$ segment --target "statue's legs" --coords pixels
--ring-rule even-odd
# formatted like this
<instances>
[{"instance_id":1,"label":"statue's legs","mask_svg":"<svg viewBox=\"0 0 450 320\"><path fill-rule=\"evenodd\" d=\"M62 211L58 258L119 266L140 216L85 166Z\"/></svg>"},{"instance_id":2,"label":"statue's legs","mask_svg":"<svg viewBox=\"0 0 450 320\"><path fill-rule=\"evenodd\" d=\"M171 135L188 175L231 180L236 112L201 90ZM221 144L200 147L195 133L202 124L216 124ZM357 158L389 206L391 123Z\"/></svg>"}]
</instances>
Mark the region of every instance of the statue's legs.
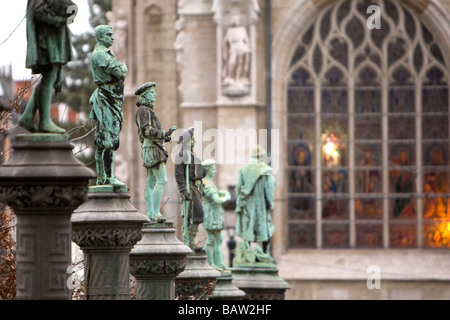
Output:
<instances>
[{"instance_id":1,"label":"statue's legs","mask_svg":"<svg viewBox=\"0 0 450 320\"><path fill-rule=\"evenodd\" d=\"M159 222L163 222L167 219L160 213L160 206L163 194L164 188L167 182L167 175L165 165L162 161L161 163L156 166L151 168L147 168L147 180L145 190L145 197L148 219Z\"/></svg>"},{"instance_id":2,"label":"statue's legs","mask_svg":"<svg viewBox=\"0 0 450 320\"><path fill-rule=\"evenodd\" d=\"M214 255L214 231L210 230L207 230L207 237L205 245L205 249L209 265L214 267L215 266Z\"/></svg>"},{"instance_id":3,"label":"statue's legs","mask_svg":"<svg viewBox=\"0 0 450 320\"><path fill-rule=\"evenodd\" d=\"M99 159L100 164L98 164L100 167L103 166L104 172L104 178L103 183L97 178L97 183L103 184L108 184L118 187L126 186L123 182L119 181L113 174L114 155L114 151L110 149L102 149L98 150L99 154L97 155L96 153L96 160Z\"/></svg>"},{"instance_id":4,"label":"statue's legs","mask_svg":"<svg viewBox=\"0 0 450 320\"><path fill-rule=\"evenodd\" d=\"M198 232L198 228L199 224L194 222L195 223L190 224L188 228L189 242L189 247L193 250L194 250L196 246L195 239Z\"/></svg>"},{"instance_id":5,"label":"statue's legs","mask_svg":"<svg viewBox=\"0 0 450 320\"><path fill-rule=\"evenodd\" d=\"M38 104L40 115L39 131L53 133L64 133L67 131L65 129L61 128L54 124L50 116L50 110L52 98L52 91L55 83L57 79L57 75L59 70L60 65L52 65L51 70L47 73L42 74L40 99L40 103Z\"/></svg>"},{"instance_id":6,"label":"statue's legs","mask_svg":"<svg viewBox=\"0 0 450 320\"><path fill-rule=\"evenodd\" d=\"M224 270L229 269L224 263L224 258L222 248L222 241L221 230L207 230L207 236L205 248L206 254L207 254L208 262L211 266Z\"/></svg>"},{"instance_id":7,"label":"statue's legs","mask_svg":"<svg viewBox=\"0 0 450 320\"><path fill-rule=\"evenodd\" d=\"M101 149L97 148L95 155L96 166L97 174L97 185L103 185L105 184L106 176L105 170L103 162L103 149Z\"/></svg>"},{"instance_id":8,"label":"statue's legs","mask_svg":"<svg viewBox=\"0 0 450 320\"><path fill-rule=\"evenodd\" d=\"M40 99L36 97L40 91L39 87L42 85L40 83L34 91L33 91L31 96L24 111L24 112L18 120L18 124L22 127L26 129L31 132L36 132L37 128L35 124L34 119L36 112L36 99Z\"/></svg>"},{"instance_id":9,"label":"statue's legs","mask_svg":"<svg viewBox=\"0 0 450 320\"><path fill-rule=\"evenodd\" d=\"M66 133L65 129L59 127L52 122L50 115L50 110L52 98L52 91L58 75L59 67L58 65L49 65L46 71L42 73L42 78L39 84L33 92L31 97L22 116L19 119L19 125L32 132L38 131L52 133ZM37 130L34 121L34 117L36 113L36 110L39 110L39 118L40 116L39 126Z\"/></svg>"},{"instance_id":10,"label":"statue's legs","mask_svg":"<svg viewBox=\"0 0 450 320\"><path fill-rule=\"evenodd\" d=\"M222 239L221 230L217 230L216 232L215 230L214 245L214 257L215 265L221 269L225 269L224 270L228 269L224 262L224 257L222 249Z\"/></svg>"},{"instance_id":11,"label":"statue's legs","mask_svg":"<svg viewBox=\"0 0 450 320\"><path fill-rule=\"evenodd\" d=\"M268 241L262 242L262 248L264 253L270 254L270 238Z\"/></svg>"}]
</instances>

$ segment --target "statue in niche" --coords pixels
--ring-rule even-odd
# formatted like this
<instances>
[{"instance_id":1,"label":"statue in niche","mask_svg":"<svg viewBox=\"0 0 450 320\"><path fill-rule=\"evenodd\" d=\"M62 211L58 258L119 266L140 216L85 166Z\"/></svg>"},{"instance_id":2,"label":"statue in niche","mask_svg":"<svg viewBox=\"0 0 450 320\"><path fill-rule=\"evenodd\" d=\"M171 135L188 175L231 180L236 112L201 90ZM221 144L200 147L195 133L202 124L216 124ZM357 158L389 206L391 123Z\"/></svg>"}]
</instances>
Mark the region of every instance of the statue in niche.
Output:
<instances>
[{"instance_id":1,"label":"statue in niche","mask_svg":"<svg viewBox=\"0 0 450 320\"><path fill-rule=\"evenodd\" d=\"M251 52L248 34L245 26L240 25L240 19L239 15L234 15L231 20L231 25L229 26L223 39L223 56L224 60L223 73L223 86L240 87L244 88L250 86L249 74L250 58ZM241 91L245 93L249 91Z\"/></svg>"},{"instance_id":2,"label":"statue in niche","mask_svg":"<svg viewBox=\"0 0 450 320\"><path fill-rule=\"evenodd\" d=\"M18 121L19 125L31 132L58 133L65 133L65 129L61 128L54 123L50 116L50 110L52 98L52 89L54 89L56 94L60 92L64 81L62 66L71 61L73 57L71 45L71 38L68 24L72 22L77 11L76 6L71 0L29 0L27 4L26 26L28 46L27 45L26 67L32 70L32 74L41 74L42 78L40 82L33 92L24 112ZM35 119L38 110L39 116L38 124L36 126Z\"/></svg>"},{"instance_id":3,"label":"statue in niche","mask_svg":"<svg viewBox=\"0 0 450 320\"><path fill-rule=\"evenodd\" d=\"M178 128L174 125L167 131L162 130L159 120L154 110L154 106L156 99L156 93L155 91L156 83L152 82L148 82L137 89L135 95L139 96L136 104L138 108L136 115L136 124L138 128L139 139L142 145L141 153L143 165L147 170L147 177L144 196L146 204L147 216L151 221L163 222L167 219L160 213L160 205L164 188L167 182L166 163L168 157L168 153L165 147L165 143L171 141L171 135Z\"/></svg>"},{"instance_id":4,"label":"statue in niche","mask_svg":"<svg viewBox=\"0 0 450 320\"><path fill-rule=\"evenodd\" d=\"M95 156L97 173L97 185L110 185L120 188L126 188L125 184L117 179L113 174L114 152L119 148L119 135L122 127L123 115L122 105L124 98L124 81L128 73L128 69L125 63L117 61L113 53L109 48L113 45L114 39L113 31L111 26L103 25L99 25L94 30L94 34L96 41L96 45L91 56L91 70L94 81L98 87L91 96L89 101L92 106L90 118L94 120L96 127L94 142L97 148Z\"/></svg>"},{"instance_id":5,"label":"statue in niche","mask_svg":"<svg viewBox=\"0 0 450 320\"><path fill-rule=\"evenodd\" d=\"M203 180L204 187L203 198L203 203L204 217L203 226L207 233L207 237L205 249L209 264L219 270L228 270L224 263L224 257L222 249L222 237L221 232L225 227L222 204L227 203L231 198L229 191L218 190L213 180L216 172L216 161L209 159L202 162L203 167L206 169L206 176Z\"/></svg>"},{"instance_id":6,"label":"statue in niche","mask_svg":"<svg viewBox=\"0 0 450 320\"><path fill-rule=\"evenodd\" d=\"M178 188L182 201L181 216L184 220L183 228L183 242L193 250L197 249L195 238L198 232L199 225L203 222L204 214L202 200L202 196L204 188L202 179L206 176L206 170L201 164L200 159L195 155L194 150L195 141L194 136L194 128L191 127L180 135L178 145L181 147L177 158L175 162L175 176Z\"/></svg>"},{"instance_id":7,"label":"statue in niche","mask_svg":"<svg viewBox=\"0 0 450 320\"><path fill-rule=\"evenodd\" d=\"M271 212L274 204L274 193L275 181L271 167L262 161L265 155L265 151L259 146L253 150L251 162L240 169L238 182L236 188L237 194L236 207L235 211L238 214L236 224L236 235L242 238L245 242L238 247L238 252L235 258L237 263L242 262L254 262L271 261L269 245L274 231L274 226L272 222ZM252 242L262 242L262 249L257 246L253 250L251 247Z\"/></svg>"}]
</instances>

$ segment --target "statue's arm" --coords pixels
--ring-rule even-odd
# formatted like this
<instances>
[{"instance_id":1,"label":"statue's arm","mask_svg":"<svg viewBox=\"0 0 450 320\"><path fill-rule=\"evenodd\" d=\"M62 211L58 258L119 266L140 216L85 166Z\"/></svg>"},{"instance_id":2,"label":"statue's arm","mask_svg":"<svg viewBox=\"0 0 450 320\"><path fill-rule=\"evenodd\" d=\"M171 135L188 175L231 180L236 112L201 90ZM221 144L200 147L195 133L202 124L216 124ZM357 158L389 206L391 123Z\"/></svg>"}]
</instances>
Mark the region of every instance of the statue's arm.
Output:
<instances>
[{"instance_id":1,"label":"statue's arm","mask_svg":"<svg viewBox=\"0 0 450 320\"><path fill-rule=\"evenodd\" d=\"M68 18L66 17L60 16L58 15L50 8L48 3L44 1L37 1L33 10L34 10L33 14L34 18L35 19L41 22L58 27L60 27L66 24Z\"/></svg>"},{"instance_id":2,"label":"statue's arm","mask_svg":"<svg viewBox=\"0 0 450 320\"><path fill-rule=\"evenodd\" d=\"M146 112L146 110L142 108L140 108L140 114L138 115L141 115L140 120L141 131L144 137L148 139L164 139L165 135L165 131L157 129L152 123L152 117L150 113L151 112Z\"/></svg>"},{"instance_id":3,"label":"statue's arm","mask_svg":"<svg viewBox=\"0 0 450 320\"><path fill-rule=\"evenodd\" d=\"M118 61L112 56L106 52L102 51L97 51L91 58L97 66L113 76L120 81L124 81L128 73L128 69L126 64Z\"/></svg>"},{"instance_id":4,"label":"statue's arm","mask_svg":"<svg viewBox=\"0 0 450 320\"><path fill-rule=\"evenodd\" d=\"M128 74L128 69L125 63L118 62L117 60L114 60L112 68L109 70L111 70L111 74L117 78L119 80L124 81L126 77Z\"/></svg>"},{"instance_id":5,"label":"statue's arm","mask_svg":"<svg viewBox=\"0 0 450 320\"><path fill-rule=\"evenodd\" d=\"M180 194L183 194L186 190L187 192L186 185L186 181L185 172L186 168L184 163L180 163L175 165L175 177L178 188Z\"/></svg>"}]
</instances>

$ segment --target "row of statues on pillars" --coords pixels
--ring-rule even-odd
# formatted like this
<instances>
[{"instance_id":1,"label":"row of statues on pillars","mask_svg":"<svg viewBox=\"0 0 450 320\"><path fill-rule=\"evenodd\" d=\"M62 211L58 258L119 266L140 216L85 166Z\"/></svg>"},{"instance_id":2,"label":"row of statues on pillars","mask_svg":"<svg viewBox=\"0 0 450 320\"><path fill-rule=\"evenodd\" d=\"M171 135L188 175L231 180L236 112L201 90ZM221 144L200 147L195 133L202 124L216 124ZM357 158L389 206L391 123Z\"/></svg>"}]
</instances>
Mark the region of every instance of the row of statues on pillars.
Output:
<instances>
[{"instance_id":1,"label":"row of statues on pillars","mask_svg":"<svg viewBox=\"0 0 450 320\"><path fill-rule=\"evenodd\" d=\"M63 81L62 66L72 59L70 36L67 21L71 13L69 9L73 4L71 0L59 1L29 0L27 10L27 36L28 40L27 65L33 72L42 74L41 82L34 90L23 114L19 119L19 125L33 133L44 134L64 134L65 130L57 126L50 118L50 107L53 89L58 93ZM224 263L221 232L224 228L224 214L222 205L231 199L230 192L218 190L214 182L216 170L215 161L210 158L202 162L194 152L194 129L191 127L180 135L178 142L179 156L175 164L175 176L181 200L181 209L183 242L193 251L197 250L195 239L201 223L207 232L206 253L209 264L213 267L224 272L229 269ZM89 102L92 107L90 117L95 123L95 131L94 142L96 146L95 158L97 175L94 188L122 193L128 191L127 185L114 176L114 153L119 147L119 137L123 120L124 82L129 72L126 64L117 60L110 49L114 41L113 27L106 25L99 25L94 30L96 45L91 55L91 67L92 77L98 88L91 95ZM271 214L274 204L274 192L275 182L271 167L262 161L265 154L261 147L257 147L252 155L252 161L240 169L237 187L236 210L237 216L236 233L244 242L238 246L238 251L235 257L238 265L246 266L261 262L275 264L270 255L270 241L274 231ZM135 91L137 110L135 119L139 138L142 146L141 153L143 165L147 171L147 177L145 189L146 214L149 220L157 224L165 223L166 219L160 212L161 201L167 180L166 163L169 156L164 144L171 141L173 132L178 129L175 125L164 131L154 109L156 100L156 82L146 82ZM262 242L262 248L251 243Z\"/></svg>"}]
</instances>

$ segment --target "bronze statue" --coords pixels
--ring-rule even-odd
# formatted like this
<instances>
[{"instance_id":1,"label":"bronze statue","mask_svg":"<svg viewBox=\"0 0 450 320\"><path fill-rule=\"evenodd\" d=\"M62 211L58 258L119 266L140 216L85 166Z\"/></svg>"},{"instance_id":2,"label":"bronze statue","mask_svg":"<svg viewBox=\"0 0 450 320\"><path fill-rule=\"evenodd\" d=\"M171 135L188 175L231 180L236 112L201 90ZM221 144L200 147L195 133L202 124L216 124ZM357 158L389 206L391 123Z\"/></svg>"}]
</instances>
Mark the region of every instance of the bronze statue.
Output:
<instances>
[{"instance_id":1,"label":"bronze statue","mask_svg":"<svg viewBox=\"0 0 450 320\"><path fill-rule=\"evenodd\" d=\"M119 135L122 127L123 113L122 107L124 96L124 81L128 73L128 69L125 63L120 62L116 60L114 55L109 48L113 45L114 37L112 27L104 25L99 25L94 30L94 34L97 42L91 56L91 70L94 82L99 86L92 95L89 101L92 106L90 117L95 121L96 129L94 141L97 147L95 156L97 172L97 185L112 185L116 187L125 187L125 184L117 179L113 174L114 152L119 146Z\"/></svg>"},{"instance_id":2,"label":"bronze statue","mask_svg":"<svg viewBox=\"0 0 450 320\"><path fill-rule=\"evenodd\" d=\"M198 227L203 221L204 213L203 211L202 196L204 186L202 180L206 174L205 168L201 164L201 162L193 152L195 142L194 137L194 128L192 126L182 134L179 139L179 144L182 148L179 152L179 159L175 163L175 176L179 193L182 199L182 210L181 215L184 219L183 232L183 242L192 249L196 249L195 238L198 232Z\"/></svg>"},{"instance_id":3,"label":"bronze statue","mask_svg":"<svg viewBox=\"0 0 450 320\"><path fill-rule=\"evenodd\" d=\"M56 94L60 92L64 81L62 66L68 63L73 58L70 32L68 27L68 23L73 22L73 13L71 9L77 7L71 0L28 0L27 6L26 27L28 44L27 48L26 67L32 70L32 74L41 74L42 78L40 82L33 92L24 112L18 121L19 125L31 132L58 133L65 133L66 130L57 126L52 120L50 116L50 110L52 99L52 89L54 89ZM35 119L39 110L39 118L38 123L36 126Z\"/></svg>"},{"instance_id":4,"label":"bronze statue","mask_svg":"<svg viewBox=\"0 0 450 320\"><path fill-rule=\"evenodd\" d=\"M171 141L171 134L178 128L174 125L167 131L162 130L159 120L154 110L154 104L156 100L155 82L147 82L136 90L135 95L139 96L137 103L138 110L136 113L136 124L138 128L139 139L142 144L141 156L142 156L143 165L147 170L147 178L144 197L146 204L148 218L153 221L163 222L167 219L160 213L160 205L163 193L163 189L167 182L166 163L168 156L165 146L165 142Z\"/></svg>"},{"instance_id":5,"label":"bronze statue","mask_svg":"<svg viewBox=\"0 0 450 320\"><path fill-rule=\"evenodd\" d=\"M227 203L231 198L229 191L218 190L218 189L214 182L214 178L216 171L215 161L211 159L207 159L201 163L206 170L206 176L203 180L204 186L203 200L204 218L203 226L207 233L207 238L205 248L209 264L219 270L228 270L224 263L224 257L222 249L222 237L221 232L225 227L222 204Z\"/></svg>"}]
</instances>

